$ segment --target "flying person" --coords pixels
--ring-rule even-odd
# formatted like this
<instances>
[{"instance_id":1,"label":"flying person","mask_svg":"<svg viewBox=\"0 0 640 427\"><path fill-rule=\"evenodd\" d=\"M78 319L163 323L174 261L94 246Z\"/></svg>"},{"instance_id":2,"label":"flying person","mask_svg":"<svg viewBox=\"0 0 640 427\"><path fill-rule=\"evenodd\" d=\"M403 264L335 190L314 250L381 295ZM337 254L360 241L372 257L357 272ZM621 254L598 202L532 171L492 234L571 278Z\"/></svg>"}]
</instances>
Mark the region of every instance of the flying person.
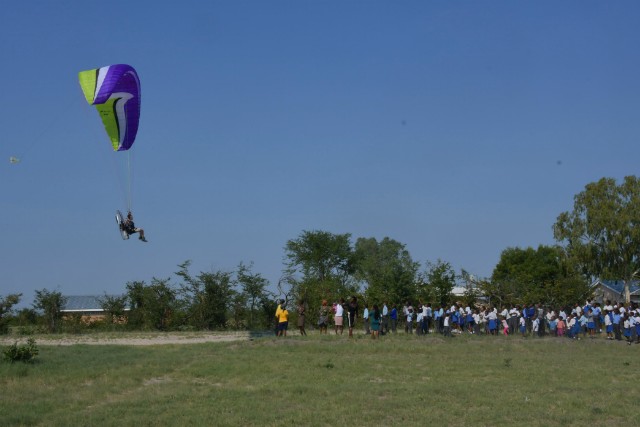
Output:
<instances>
[{"instance_id":1,"label":"flying person","mask_svg":"<svg viewBox=\"0 0 640 427\"><path fill-rule=\"evenodd\" d=\"M148 242L147 241L144 235L144 230L141 228L136 228L133 220L133 216L130 210L126 218L123 222L121 226L123 231L126 231L127 235L131 235L139 232L139 240L144 242Z\"/></svg>"}]
</instances>

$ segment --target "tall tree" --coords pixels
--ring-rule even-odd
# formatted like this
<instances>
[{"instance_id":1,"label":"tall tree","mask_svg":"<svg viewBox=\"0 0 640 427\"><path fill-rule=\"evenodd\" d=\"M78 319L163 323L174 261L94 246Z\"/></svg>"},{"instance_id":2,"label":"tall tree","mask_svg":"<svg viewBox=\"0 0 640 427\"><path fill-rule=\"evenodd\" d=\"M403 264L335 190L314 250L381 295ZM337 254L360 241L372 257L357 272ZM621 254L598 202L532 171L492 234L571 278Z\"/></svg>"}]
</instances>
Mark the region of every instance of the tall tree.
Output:
<instances>
[{"instance_id":1,"label":"tall tree","mask_svg":"<svg viewBox=\"0 0 640 427\"><path fill-rule=\"evenodd\" d=\"M108 325L112 325L117 323L121 323L121 321L124 317L126 313L127 301L127 295L113 296L105 294L99 301L102 309L105 314L105 320Z\"/></svg>"},{"instance_id":2,"label":"tall tree","mask_svg":"<svg viewBox=\"0 0 640 427\"><path fill-rule=\"evenodd\" d=\"M553 229L555 239L565 245L568 253L578 261L584 274L605 279L623 280L625 299L628 304L630 300L629 284L640 272L640 180L634 176L627 176L619 186L613 178L602 178L598 182L587 184L585 190L574 196L574 209L570 212L564 212L559 215Z\"/></svg>"},{"instance_id":3,"label":"tall tree","mask_svg":"<svg viewBox=\"0 0 640 427\"><path fill-rule=\"evenodd\" d=\"M346 298L357 292L357 286L353 277L354 269L353 251L350 240L351 234L334 234L324 231L304 231L298 238L287 242L285 247L286 269L284 276L287 284L291 286L291 294L294 298L304 300L309 306L309 320L313 321L322 299L334 300L342 297Z\"/></svg>"},{"instance_id":4,"label":"tall tree","mask_svg":"<svg viewBox=\"0 0 640 427\"><path fill-rule=\"evenodd\" d=\"M355 245L355 264L356 278L366 284L365 294L367 299L380 303L385 302L399 303L415 297L415 286L419 264L413 261L405 245L385 236L379 243L375 238L359 238Z\"/></svg>"},{"instance_id":5,"label":"tall tree","mask_svg":"<svg viewBox=\"0 0 640 427\"><path fill-rule=\"evenodd\" d=\"M164 330L170 329L177 313L178 303L175 290L168 279L162 279L152 278L151 284L148 285L143 282L138 281L126 283L127 295L131 305L130 311L128 319L131 326L153 329Z\"/></svg>"},{"instance_id":6,"label":"tall tree","mask_svg":"<svg viewBox=\"0 0 640 427\"><path fill-rule=\"evenodd\" d=\"M43 314L43 316L47 330L51 333L59 331L60 323L62 316L62 309L66 303L67 299L58 291L50 291L46 289L36 290L36 295L33 305L35 309L40 310Z\"/></svg>"},{"instance_id":7,"label":"tall tree","mask_svg":"<svg viewBox=\"0 0 640 427\"><path fill-rule=\"evenodd\" d=\"M515 304L528 304L541 302L557 306L562 306L580 301L588 297L590 293L589 282L579 272L576 266L561 247L540 245L537 249L530 248L506 248L501 255L500 260L494 269L490 282L483 282L483 289L498 305Z\"/></svg>"},{"instance_id":8,"label":"tall tree","mask_svg":"<svg viewBox=\"0 0 640 427\"><path fill-rule=\"evenodd\" d=\"M226 328L228 315L236 295L235 285L232 273L223 271L207 272L200 272L195 278L187 271L191 261L187 261L180 265L180 269L176 274L183 279L184 283L180 286L180 291L184 304L184 309L187 314L187 322L196 328L205 329Z\"/></svg>"},{"instance_id":9,"label":"tall tree","mask_svg":"<svg viewBox=\"0 0 640 427\"><path fill-rule=\"evenodd\" d=\"M456 283L456 275L450 263L438 259L435 263L429 262L427 264L427 270L425 274L426 286L435 303L446 306L452 301L452 291Z\"/></svg>"},{"instance_id":10,"label":"tall tree","mask_svg":"<svg viewBox=\"0 0 640 427\"><path fill-rule=\"evenodd\" d=\"M258 273L252 273L253 264L247 265L240 263L237 272L237 281L242 290L242 294L247 302L249 312L248 315L248 325L249 329L253 329L255 326L255 313L259 306L261 300L265 299L268 295L267 288L269 284L268 280L263 277Z\"/></svg>"},{"instance_id":11,"label":"tall tree","mask_svg":"<svg viewBox=\"0 0 640 427\"><path fill-rule=\"evenodd\" d=\"M0 297L0 333L6 333L8 330L8 317L12 312L13 306L19 303L22 294L11 294L4 297Z\"/></svg>"}]
</instances>

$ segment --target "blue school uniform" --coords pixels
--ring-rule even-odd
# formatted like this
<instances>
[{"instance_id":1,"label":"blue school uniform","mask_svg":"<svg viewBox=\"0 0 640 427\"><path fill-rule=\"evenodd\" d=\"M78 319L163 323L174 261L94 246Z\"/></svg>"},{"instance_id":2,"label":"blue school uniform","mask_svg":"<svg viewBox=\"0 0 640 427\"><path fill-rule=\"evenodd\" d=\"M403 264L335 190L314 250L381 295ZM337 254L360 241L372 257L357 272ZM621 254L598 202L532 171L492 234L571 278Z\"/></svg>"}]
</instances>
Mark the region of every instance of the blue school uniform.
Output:
<instances>
[{"instance_id":1,"label":"blue school uniform","mask_svg":"<svg viewBox=\"0 0 640 427\"><path fill-rule=\"evenodd\" d=\"M574 337L578 335L581 327L579 322L577 321L576 321L571 330L572 337Z\"/></svg>"}]
</instances>

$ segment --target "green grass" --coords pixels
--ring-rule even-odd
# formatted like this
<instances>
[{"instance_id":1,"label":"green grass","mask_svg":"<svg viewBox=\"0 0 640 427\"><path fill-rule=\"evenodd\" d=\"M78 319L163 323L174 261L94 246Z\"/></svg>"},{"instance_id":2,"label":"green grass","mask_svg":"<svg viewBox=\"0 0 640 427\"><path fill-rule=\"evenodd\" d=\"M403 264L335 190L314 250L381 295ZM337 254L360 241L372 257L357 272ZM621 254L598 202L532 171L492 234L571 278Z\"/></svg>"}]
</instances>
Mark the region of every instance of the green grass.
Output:
<instances>
[{"instance_id":1,"label":"green grass","mask_svg":"<svg viewBox=\"0 0 640 427\"><path fill-rule=\"evenodd\" d=\"M331 336L268 338L226 343L143 346L41 346L36 364L0 364L0 425L331 425L489 425L617 425L637 422L637 404L640 398L640 346L602 340L532 339L464 336L446 340L438 336L424 338L399 335L374 341L361 335L353 339Z\"/></svg>"}]
</instances>

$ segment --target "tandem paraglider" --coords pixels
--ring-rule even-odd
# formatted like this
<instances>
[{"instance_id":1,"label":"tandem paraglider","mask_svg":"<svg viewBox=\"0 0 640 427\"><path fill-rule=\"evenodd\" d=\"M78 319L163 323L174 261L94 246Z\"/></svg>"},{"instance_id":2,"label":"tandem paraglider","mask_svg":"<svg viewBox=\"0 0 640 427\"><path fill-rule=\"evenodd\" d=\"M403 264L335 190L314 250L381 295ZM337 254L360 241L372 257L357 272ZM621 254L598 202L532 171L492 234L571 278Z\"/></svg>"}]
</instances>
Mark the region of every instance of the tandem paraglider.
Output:
<instances>
[{"instance_id":1,"label":"tandem paraglider","mask_svg":"<svg viewBox=\"0 0 640 427\"><path fill-rule=\"evenodd\" d=\"M130 150L134 143L138 132L141 104L141 96L140 81L137 73L132 66L124 64L117 64L79 72L79 82L88 104L95 106L100 116L114 151L118 154L118 160L124 161L125 179L121 182L128 214L125 218L120 211L116 211L116 220L123 239L128 239L131 234L138 233L141 241L147 241L141 228L136 228L133 222L132 207L132 158Z\"/></svg>"}]
</instances>

